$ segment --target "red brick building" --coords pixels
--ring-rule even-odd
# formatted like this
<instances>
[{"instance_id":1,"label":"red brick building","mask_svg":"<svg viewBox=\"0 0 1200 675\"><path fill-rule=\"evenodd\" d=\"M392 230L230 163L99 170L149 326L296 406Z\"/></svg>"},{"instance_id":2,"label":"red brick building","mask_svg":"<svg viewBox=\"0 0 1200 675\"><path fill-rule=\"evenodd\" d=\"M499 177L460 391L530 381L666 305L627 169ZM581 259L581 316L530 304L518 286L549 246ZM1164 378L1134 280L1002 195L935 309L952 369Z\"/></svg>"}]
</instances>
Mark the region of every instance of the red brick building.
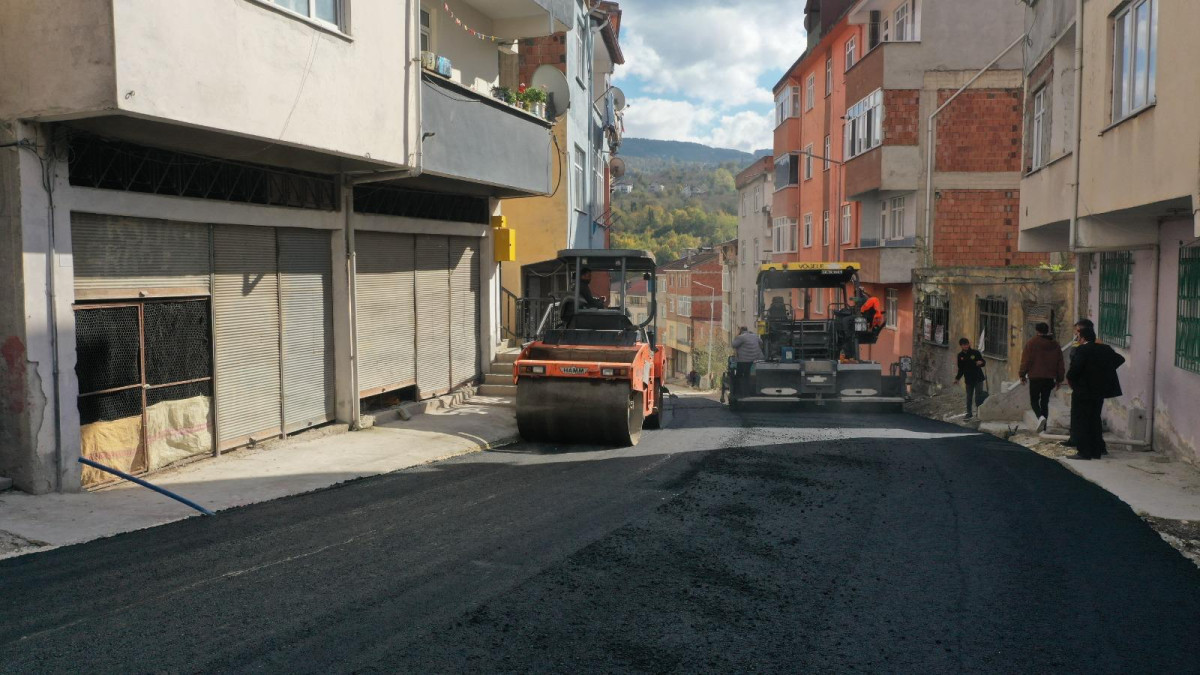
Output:
<instances>
[{"instance_id":1,"label":"red brick building","mask_svg":"<svg viewBox=\"0 0 1200 675\"><path fill-rule=\"evenodd\" d=\"M714 371L721 372L728 353L728 344L722 329L723 293L723 269L719 255L716 251L705 250L658 267L659 340L666 350L667 377L681 381L693 368L703 376L709 373L709 351Z\"/></svg>"}]
</instances>

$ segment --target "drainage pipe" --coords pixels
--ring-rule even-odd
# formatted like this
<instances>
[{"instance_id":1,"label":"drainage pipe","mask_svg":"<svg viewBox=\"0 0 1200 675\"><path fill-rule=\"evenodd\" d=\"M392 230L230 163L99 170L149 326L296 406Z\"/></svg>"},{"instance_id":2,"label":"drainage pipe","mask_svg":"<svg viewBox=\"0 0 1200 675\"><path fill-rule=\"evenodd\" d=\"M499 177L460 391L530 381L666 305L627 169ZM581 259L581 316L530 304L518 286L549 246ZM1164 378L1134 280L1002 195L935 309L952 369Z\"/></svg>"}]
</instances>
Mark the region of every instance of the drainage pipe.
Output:
<instances>
[{"instance_id":1,"label":"drainage pipe","mask_svg":"<svg viewBox=\"0 0 1200 675\"><path fill-rule=\"evenodd\" d=\"M216 515L209 510L184 497L136 477L111 467L106 466L81 456L77 462L104 471L147 488L184 504L208 516Z\"/></svg>"}]
</instances>

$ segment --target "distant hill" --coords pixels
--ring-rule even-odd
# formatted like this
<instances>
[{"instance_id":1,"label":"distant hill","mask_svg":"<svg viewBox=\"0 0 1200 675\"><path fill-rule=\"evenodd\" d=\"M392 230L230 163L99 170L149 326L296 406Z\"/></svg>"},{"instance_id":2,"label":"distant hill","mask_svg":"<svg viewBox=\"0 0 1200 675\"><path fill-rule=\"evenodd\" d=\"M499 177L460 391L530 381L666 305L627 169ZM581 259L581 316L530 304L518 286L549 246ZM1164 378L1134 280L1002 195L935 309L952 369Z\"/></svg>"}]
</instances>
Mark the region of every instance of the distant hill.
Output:
<instances>
[{"instance_id":1,"label":"distant hill","mask_svg":"<svg viewBox=\"0 0 1200 675\"><path fill-rule=\"evenodd\" d=\"M697 143L633 138L624 138L618 154L627 159L631 158L639 160L655 160L666 163L680 163L717 165L731 163L741 166L750 164L757 158L771 153L770 149L749 153L732 149L711 147Z\"/></svg>"}]
</instances>

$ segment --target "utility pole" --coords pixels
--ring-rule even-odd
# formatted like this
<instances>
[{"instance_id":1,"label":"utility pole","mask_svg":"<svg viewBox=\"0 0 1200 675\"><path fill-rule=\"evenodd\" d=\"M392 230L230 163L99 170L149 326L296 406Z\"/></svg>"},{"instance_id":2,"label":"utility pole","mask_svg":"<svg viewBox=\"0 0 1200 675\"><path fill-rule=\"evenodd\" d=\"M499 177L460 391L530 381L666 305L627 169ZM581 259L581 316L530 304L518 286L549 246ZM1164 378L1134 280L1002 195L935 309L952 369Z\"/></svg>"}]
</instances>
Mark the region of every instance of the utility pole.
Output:
<instances>
[{"instance_id":1,"label":"utility pole","mask_svg":"<svg viewBox=\"0 0 1200 675\"><path fill-rule=\"evenodd\" d=\"M709 297L710 307L709 317L708 354L708 365L707 372L710 379L710 383L715 382L712 367L712 349L714 332L714 328L716 289L709 285L693 281L694 284L708 289L712 292Z\"/></svg>"}]
</instances>

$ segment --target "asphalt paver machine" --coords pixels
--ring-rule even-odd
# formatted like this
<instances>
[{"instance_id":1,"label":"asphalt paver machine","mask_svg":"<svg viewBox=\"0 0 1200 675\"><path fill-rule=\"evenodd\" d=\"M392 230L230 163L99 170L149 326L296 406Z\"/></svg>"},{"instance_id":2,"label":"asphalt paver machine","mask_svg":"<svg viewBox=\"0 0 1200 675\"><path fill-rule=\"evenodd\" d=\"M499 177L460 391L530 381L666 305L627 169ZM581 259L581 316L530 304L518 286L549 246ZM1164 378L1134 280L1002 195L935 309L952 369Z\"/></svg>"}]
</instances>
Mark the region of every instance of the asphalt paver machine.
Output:
<instances>
[{"instance_id":1,"label":"asphalt paver machine","mask_svg":"<svg viewBox=\"0 0 1200 675\"><path fill-rule=\"evenodd\" d=\"M571 249L559 251L557 259L534 265L546 275L565 275L566 293L546 304L531 342L525 345L513 366L517 391L516 414L521 437L530 441L636 446L643 428L659 428L662 420L664 352L656 343L655 259L649 252L633 250ZM649 305L646 318L636 325L630 317L627 291L631 281L645 280ZM578 281L585 270L612 279L613 299L592 298Z\"/></svg>"},{"instance_id":2,"label":"asphalt paver machine","mask_svg":"<svg viewBox=\"0 0 1200 675\"><path fill-rule=\"evenodd\" d=\"M755 363L746 381L737 381L735 361L731 359L726 379L730 386L729 404L735 407L748 403L792 401L889 404L900 405L904 402L905 376L884 375L881 363L860 359L860 346L875 343L883 326L882 314L864 314L863 310L871 305L859 282L857 263L814 262L766 264L761 267L757 279L758 333L762 341L765 360ZM783 298L795 295L799 302L784 302ZM813 305L823 299L827 304L819 308Z\"/></svg>"}]
</instances>

